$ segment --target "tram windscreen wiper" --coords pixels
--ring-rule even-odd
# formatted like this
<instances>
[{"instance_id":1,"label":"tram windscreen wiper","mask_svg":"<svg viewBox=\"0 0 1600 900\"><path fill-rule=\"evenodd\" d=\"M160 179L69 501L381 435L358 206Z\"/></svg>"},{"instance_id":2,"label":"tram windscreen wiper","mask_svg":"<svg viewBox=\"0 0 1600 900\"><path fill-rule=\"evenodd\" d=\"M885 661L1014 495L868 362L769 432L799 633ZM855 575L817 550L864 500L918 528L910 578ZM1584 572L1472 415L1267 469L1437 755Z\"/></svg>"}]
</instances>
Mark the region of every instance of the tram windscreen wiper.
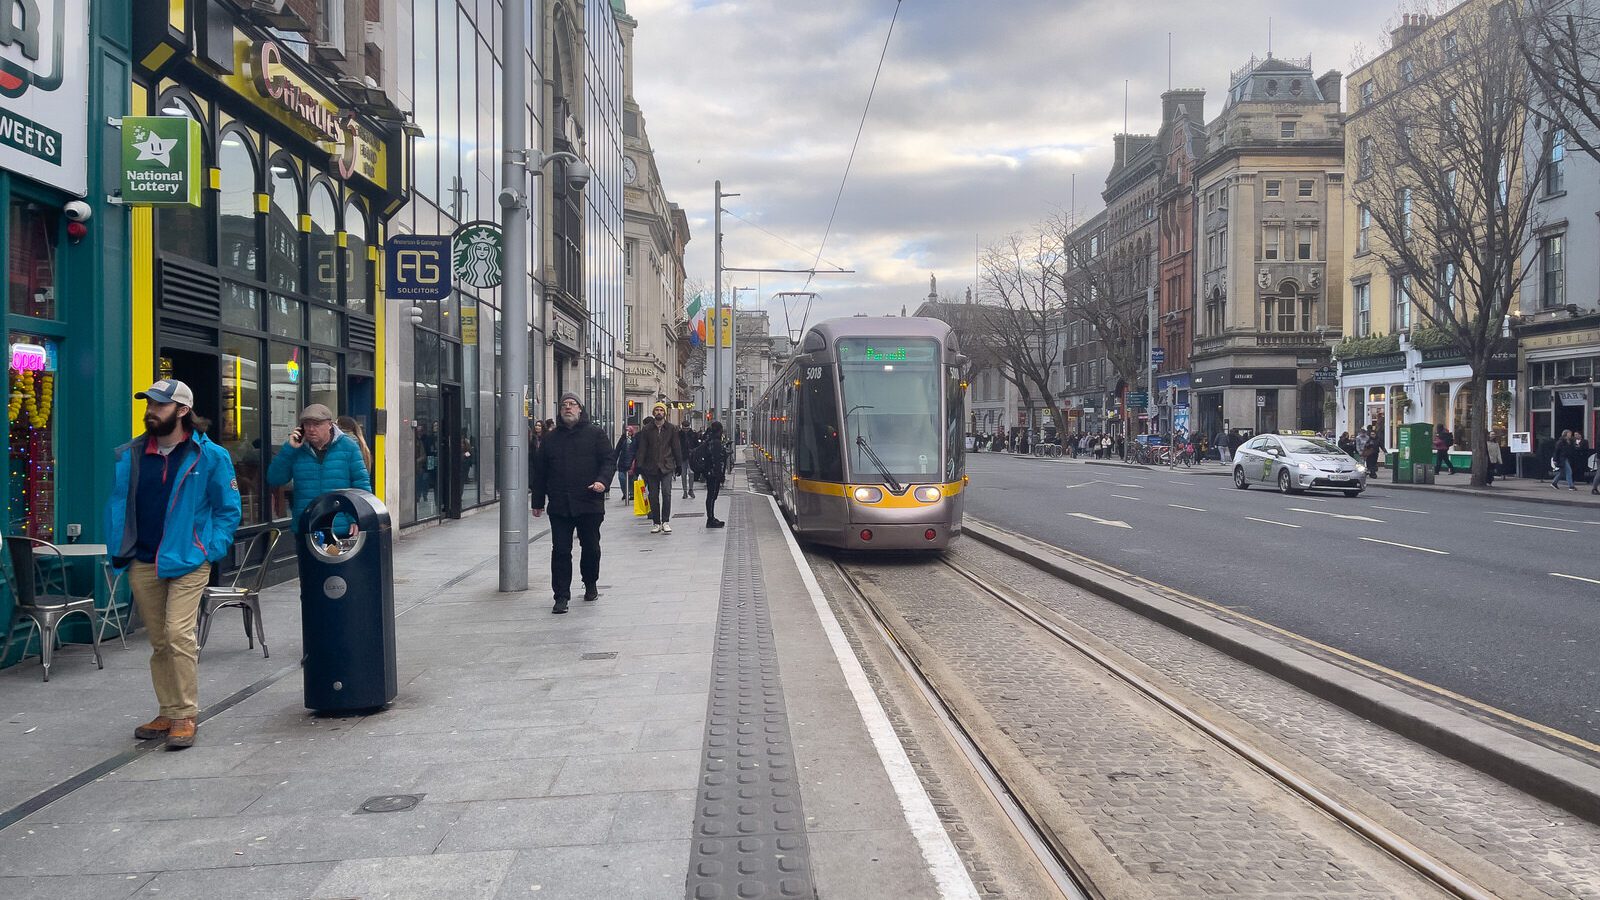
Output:
<instances>
[{"instance_id":1,"label":"tram windscreen wiper","mask_svg":"<svg viewBox=\"0 0 1600 900\"><path fill-rule=\"evenodd\" d=\"M856 445L866 453L895 494L900 494L903 488L878 455L874 451L865 437L858 435L856 439Z\"/></svg>"}]
</instances>

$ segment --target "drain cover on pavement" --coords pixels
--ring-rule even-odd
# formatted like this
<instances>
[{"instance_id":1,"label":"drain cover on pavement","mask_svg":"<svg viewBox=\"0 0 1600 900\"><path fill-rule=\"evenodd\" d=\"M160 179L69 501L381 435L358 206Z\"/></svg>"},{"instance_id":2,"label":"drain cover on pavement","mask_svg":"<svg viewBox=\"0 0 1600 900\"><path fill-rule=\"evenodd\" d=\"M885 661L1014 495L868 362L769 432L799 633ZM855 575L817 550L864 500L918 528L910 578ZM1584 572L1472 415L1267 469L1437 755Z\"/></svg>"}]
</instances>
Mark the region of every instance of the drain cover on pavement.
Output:
<instances>
[{"instance_id":1,"label":"drain cover on pavement","mask_svg":"<svg viewBox=\"0 0 1600 900\"><path fill-rule=\"evenodd\" d=\"M617 652L592 652L582 654L580 660L601 660L616 659L618 655Z\"/></svg>"},{"instance_id":2,"label":"drain cover on pavement","mask_svg":"<svg viewBox=\"0 0 1600 900\"><path fill-rule=\"evenodd\" d=\"M389 813L409 810L418 805L425 795L419 794L399 794L374 797L367 800L361 804L358 813Z\"/></svg>"}]
</instances>

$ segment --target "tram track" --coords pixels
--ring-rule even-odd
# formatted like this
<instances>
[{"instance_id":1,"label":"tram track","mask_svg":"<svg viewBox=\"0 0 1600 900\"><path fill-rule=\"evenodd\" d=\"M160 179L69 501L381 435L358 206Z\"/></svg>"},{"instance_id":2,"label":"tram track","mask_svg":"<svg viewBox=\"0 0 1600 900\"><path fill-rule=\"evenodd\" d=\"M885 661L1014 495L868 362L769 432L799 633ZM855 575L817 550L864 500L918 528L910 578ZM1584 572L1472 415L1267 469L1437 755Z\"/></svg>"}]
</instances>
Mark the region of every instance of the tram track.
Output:
<instances>
[{"instance_id":1,"label":"tram track","mask_svg":"<svg viewBox=\"0 0 1600 900\"><path fill-rule=\"evenodd\" d=\"M948 558L938 562L970 587L972 596L984 599L1013 619L1022 621L1166 713L1269 780L1452 897L1468 900L1488 900L1498 895L1398 834L1321 788L1269 754L1084 641L1053 620L1060 615L1011 590L991 584L970 569ZM912 682L918 686L951 738L961 749L1024 840L1065 897L1101 897L1082 866L1075 862L1072 849L1051 827L1039 807L1007 777L950 697L910 644L895 633L895 617L886 613L849 564L831 559L841 581L860 604Z\"/></svg>"}]
</instances>

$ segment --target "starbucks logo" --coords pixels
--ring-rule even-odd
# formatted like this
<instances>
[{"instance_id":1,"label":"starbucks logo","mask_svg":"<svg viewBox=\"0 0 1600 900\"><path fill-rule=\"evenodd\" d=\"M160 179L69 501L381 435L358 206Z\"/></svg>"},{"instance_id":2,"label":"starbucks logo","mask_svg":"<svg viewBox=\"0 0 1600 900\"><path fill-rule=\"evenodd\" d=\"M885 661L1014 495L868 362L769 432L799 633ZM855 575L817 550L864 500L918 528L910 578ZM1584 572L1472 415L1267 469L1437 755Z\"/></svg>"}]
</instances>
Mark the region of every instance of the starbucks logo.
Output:
<instances>
[{"instance_id":1,"label":"starbucks logo","mask_svg":"<svg viewBox=\"0 0 1600 900\"><path fill-rule=\"evenodd\" d=\"M481 289L498 287L503 281L502 263L503 241L501 229L496 224L489 222L474 222L464 225L455 232L452 238L452 268L456 280L465 285Z\"/></svg>"}]
</instances>

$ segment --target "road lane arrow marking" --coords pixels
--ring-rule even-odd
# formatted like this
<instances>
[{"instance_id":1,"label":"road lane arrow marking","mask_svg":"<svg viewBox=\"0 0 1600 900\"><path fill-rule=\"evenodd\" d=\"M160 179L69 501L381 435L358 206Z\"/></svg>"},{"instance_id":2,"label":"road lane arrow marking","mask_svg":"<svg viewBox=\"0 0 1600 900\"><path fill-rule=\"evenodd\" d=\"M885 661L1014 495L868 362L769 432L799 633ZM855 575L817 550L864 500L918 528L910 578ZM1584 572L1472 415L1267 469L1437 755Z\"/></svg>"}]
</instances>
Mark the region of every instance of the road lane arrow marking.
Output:
<instances>
[{"instance_id":1,"label":"road lane arrow marking","mask_svg":"<svg viewBox=\"0 0 1600 900\"><path fill-rule=\"evenodd\" d=\"M1122 499L1133 501L1140 501L1141 498L1124 495L1114 494L1110 494L1109 496L1117 498Z\"/></svg>"},{"instance_id":2,"label":"road lane arrow marking","mask_svg":"<svg viewBox=\"0 0 1600 900\"><path fill-rule=\"evenodd\" d=\"M1248 520L1266 524L1272 524L1292 528L1300 528L1304 526L1248 516L1243 517Z\"/></svg>"},{"instance_id":3,"label":"road lane arrow marking","mask_svg":"<svg viewBox=\"0 0 1600 900\"><path fill-rule=\"evenodd\" d=\"M1340 519L1373 523L1384 524L1383 520L1365 516L1359 515L1332 513L1324 511L1299 508L1288 508L1288 511L1293 511L1302 513L1320 515Z\"/></svg>"},{"instance_id":4,"label":"road lane arrow marking","mask_svg":"<svg viewBox=\"0 0 1600 900\"><path fill-rule=\"evenodd\" d=\"M1063 485L1065 488L1069 489L1100 484L1104 484L1105 482L1097 480L1079 483Z\"/></svg>"},{"instance_id":5,"label":"road lane arrow marking","mask_svg":"<svg viewBox=\"0 0 1600 900\"><path fill-rule=\"evenodd\" d=\"M1366 537L1358 538L1363 541L1381 544L1438 555L1450 555L1449 551L1443 551L1395 542Z\"/></svg>"},{"instance_id":6,"label":"road lane arrow marking","mask_svg":"<svg viewBox=\"0 0 1600 900\"><path fill-rule=\"evenodd\" d=\"M1097 524L1126 529L1131 529L1132 526L1125 522L1117 520L1108 520L1085 513L1074 512L1068 514L1071 516L1091 521Z\"/></svg>"},{"instance_id":7,"label":"road lane arrow marking","mask_svg":"<svg viewBox=\"0 0 1600 900\"><path fill-rule=\"evenodd\" d=\"M1572 529L1526 523L1500 520L1494 520L1496 524L1502 524L1542 530L1548 530L1569 533L1579 533L1576 529Z\"/></svg>"}]
</instances>

